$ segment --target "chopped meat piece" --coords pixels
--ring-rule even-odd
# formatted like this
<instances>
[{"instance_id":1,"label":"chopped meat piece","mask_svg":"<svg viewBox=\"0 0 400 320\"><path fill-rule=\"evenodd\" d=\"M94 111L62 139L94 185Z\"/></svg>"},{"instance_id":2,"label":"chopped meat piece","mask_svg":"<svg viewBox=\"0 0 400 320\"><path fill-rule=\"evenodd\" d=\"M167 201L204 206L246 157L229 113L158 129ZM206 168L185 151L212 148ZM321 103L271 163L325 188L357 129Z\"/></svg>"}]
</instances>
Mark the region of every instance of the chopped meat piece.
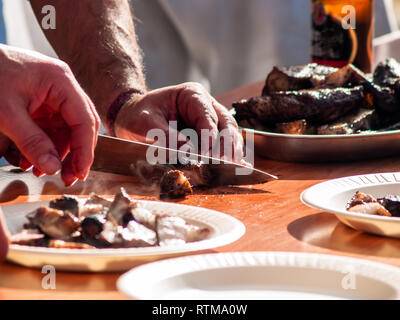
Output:
<instances>
[{"instance_id":1,"label":"chopped meat piece","mask_svg":"<svg viewBox=\"0 0 400 320\"><path fill-rule=\"evenodd\" d=\"M110 222L106 222L103 227L103 231L99 234L97 243L96 247L121 247L122 245L122 240L119 234L118 229L114 224Z\"/></svg>"},{"instance_id":2,"label":"chopped meat piece","mask_svg":"<svg viewBox=\"0 0 400 320\"><path fill-rule=\"evenodd\" d=\"M76 231L79 227L79 223L78 218L74 216L68 211L63 211L50 208L46 207L41 207L32 213L27 216L31 226L34 226L40 229L42 232L50 237L60 239L69 239L72 233Z\"/></svg>"},{"instance_id":3,"label":"chopped meat piece","mask_svg":"<svg viewBox=\"0 0 400 320\"><path fill-rule=\"evenodd\" d=\"M82 236L86 239L90 239L92 240L96 238L103 230L104 229L104 225L107 221L103 215L97 215L92 215L85 217L81 223L82 232Z\"/></svg>"},{"instance_id":4,"label":"chopped meat piece","mask_svg":"<svg viewBox=\"0 0 400 320\"><path fill-rule=\"evenodd\" d=\"M360 204L373 202L377 202L377 200L375 198L368 194L363 193L359 191L357 191L350 201L347 206L347 209L353 206Z\"/></svg>"},{"instance_id":5,"label":"chopped meat piece","mask_svg":"<svg viewBox=\"0 0 400 320\"><path fill-rule=\"evenodd\" d=\"M55 200L50 201L50 205L49 203L50 208L66 211L67 210L75 216L78 217L79 215L79 202L77 198L73 196L65 195Z\"/></svg>"},{"instance_id":6,"label":"chopped meat piece","mask_svg":"<svg viewBox=\"0 0 400 320\"><path fill-rule=\"evenodd\" d=\"M134 220L143 225L153 230L157 229L156 228L156 219L157 215L146 209L139 207L131 209L132 216Z\"/></svg>"},{"instance_id":7,"label":"chopped meat piece","mask_svg":"<svg viewBox=\"0 0 400 320\"><path fill-rule=\"evenodd\" d=\"M378 202L382 205L390 212L392 216L396 217L400 217L400 196L391 195L387 195L387 196L378 199Z\"/></svg>"},{"instance_id":8,"label":"chopped meat piece","mask_svg":"<svg viewBox=\"0 0 400 320\"><path fill-rule=\"evenodd\" d=\"M370 215L391 216L391 213L383 206L372 196L358 191L349 202L346 207L348 211L352 212L370 214Z\"/></svg>"},{"instance_id":9,"label":"chopped meat piece","mask_svg":"<svg viewBox=\"0 0 400 320\"><path fill-rule=\"evenodd\" d=\"M105 211L104 206L100 204L86 204L80 208L79 212L79 216L80 218L84 218L84 217L96 214L103 214Z\"/></svg>"},{"instance_id":10,"label":"chopped meat piece","mask_svg":"<svg viewBox=\"0 0 400 320\"><path fill-rule=\"evenodd\" d=\"M187 194L191 194L192 192L191 184L182 171L176 170L171 170L166 173L162 178L160 182L161 196L171 198L177 198L186 196Z\"/></svg>"},{"instance_id":11,"label":"chopped meat piece","mask_svg":"<svg viewBox=\"0 0 400 320\"><path fill-rule=\"evenodd\" d=\"M183 172L184 176L190 181L191 186L202 187L208 187L213 185L215 181L213 174L207 166L203 165L203 163L195 161L191 161L187 164L178 166L178 170Z\"/></svg>"},{"instance_id":12,"label":"chopped meat piece","mask_svg":"<svg viewBox=\"0 0 400 320\"><path fill-rule=\"evenodd\" d=\"M114 200L111 205L107 216L113 218L118 225L123 225L124 221L128 220L127 219L127 215L129 220L132 218L128 217L131 215L130 209L135 206L136 206L136 202L132 201L128 194L126 192L124 188L123 189L122 187L120 192L116 194Z\"/></svg>"},{"instance_id":13,"label":"chopped meat piece","mask_svg":"<svg viewBox=\"0 0 400 320\"><path fill-rule=\"evenodd\" d=\"M381 204L377 203L378 202L374 203L370 202L372 203L366 203L357 205L349 208L348 211L352 212L370 214L370 215L391 216L390 212L385 209Z\"/></svg>"},{"instance_id":14,"label":"chopped meat piece","mask_svg":"<svg viewBox=\"0 0 400 320\"><path fill-rule=\"evenodd\" d=\"M185 220L179 217L169 216L157 216L157 231L159 244L160 246L181 244L186 242L190 242L202 240L209 234L210 230L207 228L203 228L196 226L187 224Z\"/></svg>"},{"instance_id":15,"label":"chopped meat piece","mask_svg":"<svg viewBox=\"0 0 400 320\"><path fill-rule=\"evenodd\" d=\"M157 234L152 230L137 222L132 220L128 223L127 227L120 232L124 247L144 247L153 246L157 244Z\"/></svg>"}]
</instances>

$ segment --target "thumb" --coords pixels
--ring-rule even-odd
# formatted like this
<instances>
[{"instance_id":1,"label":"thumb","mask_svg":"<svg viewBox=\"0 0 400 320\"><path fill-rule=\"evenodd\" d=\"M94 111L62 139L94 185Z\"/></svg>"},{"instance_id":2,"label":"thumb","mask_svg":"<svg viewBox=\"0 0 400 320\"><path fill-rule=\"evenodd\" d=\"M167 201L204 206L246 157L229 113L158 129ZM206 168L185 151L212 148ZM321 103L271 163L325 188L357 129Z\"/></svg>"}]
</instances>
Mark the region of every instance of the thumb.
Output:
<instances>
[{"instance_id":1,"label":"thumb","mask_svg":"<svg viewBox=\"0 0 400 320\"><path fill-rule=\"evenodd\" d=\"M8 136L15 144L28 161L45 174L52 175L61 170L61 162L57 151L52 141L43 130L36 125L27 112L10 112L14 121L0 121L0 125L3 129L4 134Z\"/></svg>"}]
</instances>

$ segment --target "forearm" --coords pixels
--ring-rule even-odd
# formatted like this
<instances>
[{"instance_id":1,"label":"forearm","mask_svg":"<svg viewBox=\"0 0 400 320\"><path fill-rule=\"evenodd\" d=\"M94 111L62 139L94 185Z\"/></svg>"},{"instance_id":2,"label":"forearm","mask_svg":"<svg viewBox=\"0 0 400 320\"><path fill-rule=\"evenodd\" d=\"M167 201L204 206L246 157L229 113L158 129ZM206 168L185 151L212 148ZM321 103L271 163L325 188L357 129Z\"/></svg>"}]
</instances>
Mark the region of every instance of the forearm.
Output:
<instances>
[{"instance_id":1,"label":"forearm","mask_svg":"<svg viewBox=\"0 0 400 320\"><path fill-rule=\"evenodd\" d=\"M142 93L146 92L145 78L143 74L140 50L137 43L131 11L127 0L55 0L50 3L56 8L57 18L57 26L55 30L44 30L46 36L61 59L68 63L78 80L95 104L100 116L104 120L110 105L122 93L133 90ZM31 4L40 22L43 16L41 12L43 6L48 4L48 0L30 0Z\"/></svg>"}]
</instances>

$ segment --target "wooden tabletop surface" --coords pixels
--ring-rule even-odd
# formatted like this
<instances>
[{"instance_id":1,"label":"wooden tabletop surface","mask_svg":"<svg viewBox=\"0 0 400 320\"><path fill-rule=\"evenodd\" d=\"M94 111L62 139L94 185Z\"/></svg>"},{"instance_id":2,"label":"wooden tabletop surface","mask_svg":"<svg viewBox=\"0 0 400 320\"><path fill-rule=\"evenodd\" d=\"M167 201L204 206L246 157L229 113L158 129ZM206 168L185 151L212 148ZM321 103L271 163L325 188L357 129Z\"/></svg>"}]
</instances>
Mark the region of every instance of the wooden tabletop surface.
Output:
<instances>
[{"instance_id":1,"label":"wooden tabletop surface","mask_svg":"<svg viewBox=\"0 0 400 320\"><path fill-rule=\"evenodd\" d=\"M236 242L221 248L217 248L214 252L251 251L283 251L320 253L356 257L400 266L400 240L374 236L355 231L343 225L333 215L309 208L302 204L299 197L303 190L321 181L350 175L399 171L400 157L370 161L336 164L303 164L285 163L256 158L256 167L280 176L279 180L260 185L233 187L224 187L208 190L199 190L179 203L212 209L229 214L243 222L246 227L246 234ZM41 285L44 274L39 270L25 268L3 262L0 266L0 299L125 299L116 289L116 281L120 273L83 274L56 272L56 290L44 290ZM0 171L0 205L54 198L64 193L82 195L86 195L93 191L106 195L112 195L123 185L134 198L158 200L132 177L93 172L85 183L79 183L71 188L65 189L58 177L45 177L37 179L30 173L21 173L9 167L2 167ZM260 94L262 82L224 94L217 98L228 107L232 101Z\"/></svg>"}]
</instances>

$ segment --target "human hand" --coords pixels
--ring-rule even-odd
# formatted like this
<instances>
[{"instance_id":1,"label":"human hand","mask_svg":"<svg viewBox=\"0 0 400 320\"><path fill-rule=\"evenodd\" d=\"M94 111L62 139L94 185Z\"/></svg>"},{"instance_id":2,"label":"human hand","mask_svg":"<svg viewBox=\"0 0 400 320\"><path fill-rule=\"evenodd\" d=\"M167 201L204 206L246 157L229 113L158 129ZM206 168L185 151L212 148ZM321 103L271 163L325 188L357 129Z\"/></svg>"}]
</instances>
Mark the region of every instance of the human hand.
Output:
<instances>
[{"instance_id":1,"label":"human hand","mask_svg":"<svg viewBox=\"0 0 400 320\"><path fill-rule=\"evenodd\" d=\"M100 121L93 104L75 79L69 67L64 62L41 55L37 53L0 45L0 95L1 99L0 108L0 157L4 156L20 166L24 171L33 167L33 171L36 176L40 176L44 174L52 175L61 170L62 179L66 185L71 185L79 179L84 180L88 175L93 158Z\"/></svg>"},{"instance_id":2,"label":"human hand","mask_svg":"<svg viewBox=\"0 0 400 320\"><path fill-rule=\"evenodd\" d=\"M7 254L9 242L9 235L4 219L1 209L0 210L0 262L4 260Z\"/></svg>"},{"instance_id":3,"label":"human hand","mask_svg":"<svg viewBox=\"0 0 400 320\"><path fill-rule=\"evenodd\" d=\"M187 127L195 129L199 138L201 137L201 130L208 129L210 133L210 138L208 142L209 148L204 148L204 141L199 142L203 144L200 148L202 154L207 155L219 156L224 159L229 160L233 160L239 162L243 156L243 138L238 129L237 123L225 107L218 103L200 84L194 83L185 83L175 86L167 87L152 91L144 95L138 95L126 103L119 112L115 122L115 132L117 137L132 140L152 143L155 141L147 141L146 137L149 130L158 128L164 131L167 135L173 133L180 137L179 140L186 142L187 138L169 126L169 121L178 121L178 127L183 128ZM218 141L221 143L221 150L220 154L216 155L211 150L216 147ZM230 154L224 154L223 145L232 146ZM218 134L223 132L225 133L222 143L218 138Z\"/></svg>"}]
</instances>

